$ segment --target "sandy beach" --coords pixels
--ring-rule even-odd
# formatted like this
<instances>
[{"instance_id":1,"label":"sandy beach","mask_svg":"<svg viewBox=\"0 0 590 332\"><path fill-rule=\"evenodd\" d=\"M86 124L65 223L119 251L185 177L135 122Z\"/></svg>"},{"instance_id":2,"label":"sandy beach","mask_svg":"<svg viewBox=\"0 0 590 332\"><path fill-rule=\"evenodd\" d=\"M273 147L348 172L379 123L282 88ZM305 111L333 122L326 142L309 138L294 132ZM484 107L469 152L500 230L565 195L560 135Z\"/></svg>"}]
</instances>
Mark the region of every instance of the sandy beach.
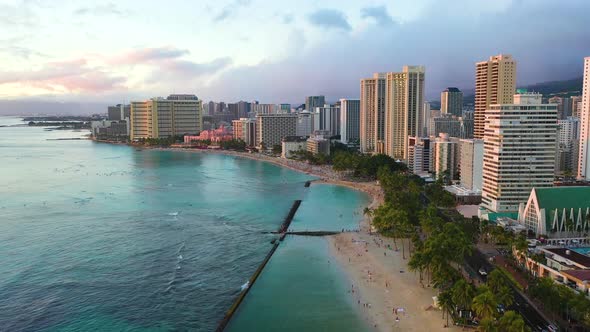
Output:
<instances>
[{"instance_id":1,"label":"sandy beach","mask_svg":"<svg viewBox=\"0 0 590 332\"><path fill-rule=\"evenodd\" d=\"M340 264L352 283L348 292L369 326L374 326L376 331L456 331L461 330L454 326L445 328L446 320L442 320L442 311L433 308L433 298L438 293L435 289L422 286L419 281L419 274L408 271L407 264L409 258L406 246L406 260L402 258L401 241L397 239L399 251L395 251L394 240L370 232L370 217L365 215L359 232L349 232L327 237L333 256ZM173 149L166 150L222 154L268 162L317 177L313 185L326 183L344 186L365 192L373 198L369 208L375 209L384 202L383 192L377 182L355 182L346 180L329 166L318 166L299 161L278 158L256 153L247 153L223 150Z\"/></svg>"},{"instance_id":2,"label":"sandy beach","mask_svg":"<svg viewBox=\"0 0 590 332\"><path fill-rule=\"evenodd\" d=\"M438 293L435 289L422 286L419 281L419 274L408 270L407 265L409 256L406 239L406 260L402 257L401 241L397 240L398 252L392 239L369 233L370 223L370 217L366 217L361 224L361 231L357 233L343 233L328 237L332 254L341 265L347 276L352 283L348 292L358 306L361 313L370 326L374 326L376 331L459 331L459 327L451 326L445 329L446 319L442 320L442 311L433 308L433 298ZM364 190L372 194L373 200L370 207L375 208L382 204L384 198L381 194L373 195L375 190L380 187L376 186L371 190Z\"/></svg>"}]
</instances>

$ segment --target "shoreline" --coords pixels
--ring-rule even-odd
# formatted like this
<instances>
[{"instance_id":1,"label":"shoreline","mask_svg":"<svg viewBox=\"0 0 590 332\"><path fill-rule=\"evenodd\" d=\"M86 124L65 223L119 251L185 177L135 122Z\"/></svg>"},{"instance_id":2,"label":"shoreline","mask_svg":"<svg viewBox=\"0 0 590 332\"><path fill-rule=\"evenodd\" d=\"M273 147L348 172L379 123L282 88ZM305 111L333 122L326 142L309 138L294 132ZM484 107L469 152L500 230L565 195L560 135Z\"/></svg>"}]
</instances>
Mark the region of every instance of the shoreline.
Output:
<instances>
[{"instance_id":1,"label":"shoreline","mask_svg":"<svg viewBox=\"0 0 590 332\"><path fill-rule=\"evenodd\" d=\"M395 251L393 239L371 233L371 216L365 215L360 222L360 232L347 232L336 235L326 236L329 248L329 255L336 261L346 277L352 284L347 293L356 310L370 329L378 331L421 331L425 330L438 331L459 331L458 327L452 325L445 328L446 320L442 320L442 311L433 307L433 298L437 293L436 289L421 286L418 275L407 268L408 254L406 247L406 259L402 259L402 250ZM137 147L129 145L136 148L165 151L169 150L179 152L220 154L267 162L315 177L311 184L328 184L342 186L368 194L371 198L369 209L375 209L385 202L383 192L376 181L355 182L346 180L329 166L310 165L304 162L252 153L223 150L213 150L149 147ZM401 246L401 240L397 240L397 246ZM396 314L396 308L403 308Z\"/></svg>"}]
</instances>

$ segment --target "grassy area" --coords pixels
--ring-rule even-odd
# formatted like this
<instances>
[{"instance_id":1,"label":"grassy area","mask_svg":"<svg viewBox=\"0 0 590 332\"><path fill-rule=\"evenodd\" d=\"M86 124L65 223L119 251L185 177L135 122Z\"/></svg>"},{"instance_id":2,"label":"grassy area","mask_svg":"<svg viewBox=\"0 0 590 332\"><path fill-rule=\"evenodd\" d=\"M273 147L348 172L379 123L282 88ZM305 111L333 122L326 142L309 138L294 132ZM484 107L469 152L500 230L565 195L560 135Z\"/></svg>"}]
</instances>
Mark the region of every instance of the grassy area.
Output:
<instances>
[{"instance_id":1,"label":"grassy area","mask_svg":"<svg viewBox=\"0 0 590 332\"><path fill-rule=\"evenodd\" d=\"M525 291L524 290L521 284L516 281L516 280L509 271L504 268L505 267L496 266L497 269L516 287L521 291Z\"/></svg>"}]
</instances>

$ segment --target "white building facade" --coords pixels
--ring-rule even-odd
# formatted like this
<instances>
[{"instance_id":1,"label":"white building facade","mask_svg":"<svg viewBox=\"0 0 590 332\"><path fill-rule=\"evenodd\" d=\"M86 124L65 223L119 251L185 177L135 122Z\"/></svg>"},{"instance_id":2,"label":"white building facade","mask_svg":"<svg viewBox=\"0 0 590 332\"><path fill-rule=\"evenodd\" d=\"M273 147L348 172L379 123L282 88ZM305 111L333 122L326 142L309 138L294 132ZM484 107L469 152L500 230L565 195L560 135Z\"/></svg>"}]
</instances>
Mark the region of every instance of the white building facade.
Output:
<instances>
[{"instance_id":1,"label":"white building facade","mask_svg":"<svg viewBox=\"0 0 590 332\"><path fill-rule=\"evenodd\" d=\"M583 93L581 103L581 109L579 110L580 116L580 139L578 159L578 179L583 180L590 181L590 57L585 57L584 63Z\"/></svg>"},{"instance_id":2,"label":"white building facade","mask_svg":"<svg viewBox=\"0 0 590 332\"><path fill-rule=\"evenodd\" d=\"M492 212L517 212L520 203L526 202L532 188L552 187L554 176L557 127L557 105L551 104L542 104L542 95L533 93L514 94L514 104L500 104L492 105L485 112L484 147L482 202L482 207Z\"/></svg>"}]
</instances>

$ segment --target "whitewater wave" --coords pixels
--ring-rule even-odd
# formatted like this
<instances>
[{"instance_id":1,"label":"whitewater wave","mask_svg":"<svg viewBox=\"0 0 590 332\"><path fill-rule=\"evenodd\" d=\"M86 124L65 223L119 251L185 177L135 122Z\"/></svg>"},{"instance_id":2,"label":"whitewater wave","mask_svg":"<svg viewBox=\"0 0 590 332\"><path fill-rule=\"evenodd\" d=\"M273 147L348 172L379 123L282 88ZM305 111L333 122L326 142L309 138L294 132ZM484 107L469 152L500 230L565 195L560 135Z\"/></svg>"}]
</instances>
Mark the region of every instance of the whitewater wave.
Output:
<instances>
[{"instance_id":1,"label":"whitewater wave","mask_svg":"<svg viewBox=\"0 0 590 332\"><path fill-rule=\"evenodd\" d=\"M241 291L243 291L250 287L249 281L248 281L241 286Z\"/></svg>"}]
</instances>

